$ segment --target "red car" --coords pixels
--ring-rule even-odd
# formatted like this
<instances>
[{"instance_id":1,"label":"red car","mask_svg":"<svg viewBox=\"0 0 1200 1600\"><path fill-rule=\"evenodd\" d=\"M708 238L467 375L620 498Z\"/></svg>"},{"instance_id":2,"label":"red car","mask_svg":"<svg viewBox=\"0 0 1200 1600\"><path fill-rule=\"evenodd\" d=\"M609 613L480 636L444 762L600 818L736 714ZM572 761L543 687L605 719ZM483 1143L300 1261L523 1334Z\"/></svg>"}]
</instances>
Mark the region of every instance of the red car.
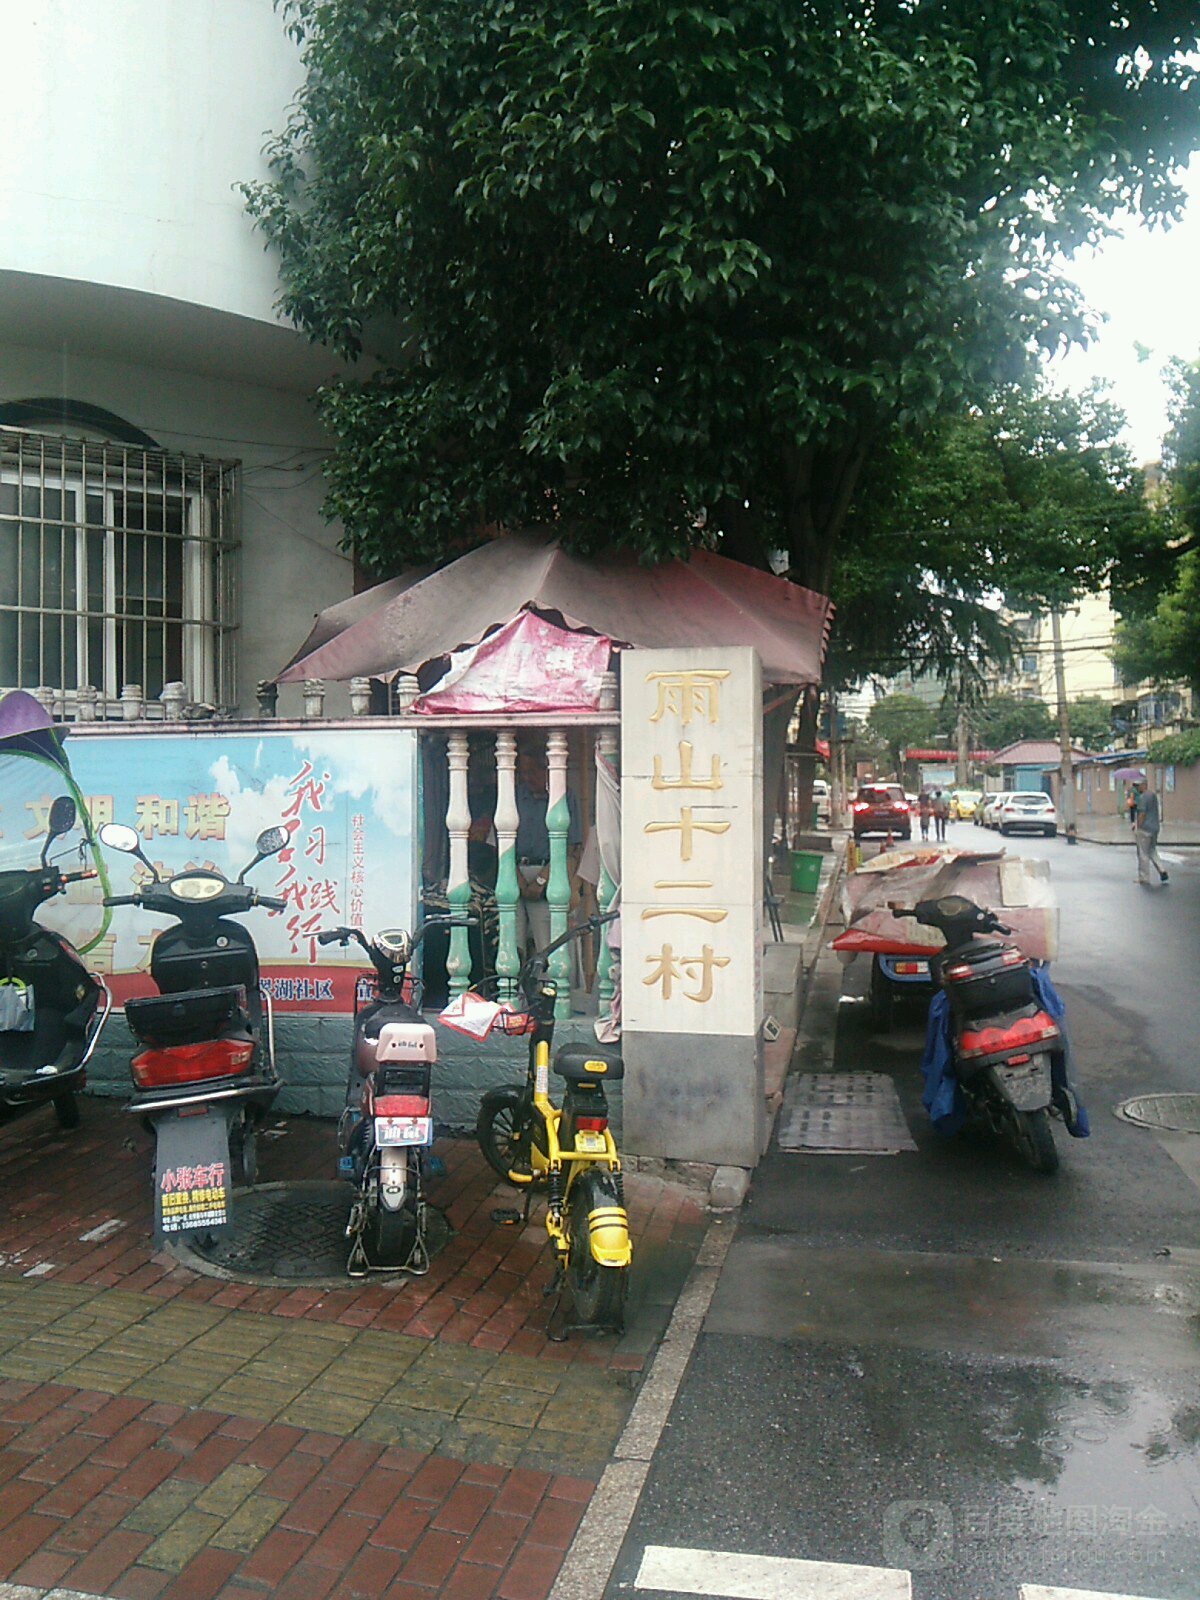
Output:
<instances>
[{"instance_id":1,"label":"red car","mask_svg":"<svg viewBox=\"0 0 1200 1600\"><path fill-rule=\"evenodd\" d=\"M910 840L912 835L912 823L910 807L902 787L898 783L860 786L852 805L853 833L857 841L870 834L885 835L890 834L897 840Z\"/></svg>"}]
</instances>

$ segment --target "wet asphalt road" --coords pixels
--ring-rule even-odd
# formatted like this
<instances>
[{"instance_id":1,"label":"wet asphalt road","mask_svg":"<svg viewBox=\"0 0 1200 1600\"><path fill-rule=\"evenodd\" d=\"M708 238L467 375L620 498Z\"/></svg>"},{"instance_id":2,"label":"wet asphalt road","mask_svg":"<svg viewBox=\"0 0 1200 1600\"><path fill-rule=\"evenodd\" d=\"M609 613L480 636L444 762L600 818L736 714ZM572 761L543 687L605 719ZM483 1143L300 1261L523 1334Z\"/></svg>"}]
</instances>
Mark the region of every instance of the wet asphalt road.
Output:
<instances>
[{"instance_id":1,"label":"wet asphalt road","mask_svg":"<svg viewBox=\"0 0 1200 1600\"><path fill-rule=\"evenodd\" d=\"M916 1600L1017 1600L1023 1583L1165 1600L1196 1600L1200 1589L1200 1135L1159 1136L1116 1119L1113 1106L1139 1091L1200 1089L1200 851L1175 851L1168 888L1137 887L1132 850L1041 840L1007 841L1012 850L1049 857L1062 909L1062 943L1054 977L1067 1003L1078 1086L1091 1115L1093 1138L1076 1142L1055 1128L1063 1163L1055 1177L1036 1176L990 1142L942 1141L929 1131L919 1100L920 1017L912 1016L887 1038L872 1035L864 1001L866 965L819 971L815 1000L836 1028L835 1066L889 1072L919 1149L902 1155L837 1157L769 1152L756 1182L607 1593L660 1597L685 1591L633 1589L645 1546L658 1544L909 1570ZM979 831L958 823L948 842L977 843Z\"/></svg>"}]
</instances>

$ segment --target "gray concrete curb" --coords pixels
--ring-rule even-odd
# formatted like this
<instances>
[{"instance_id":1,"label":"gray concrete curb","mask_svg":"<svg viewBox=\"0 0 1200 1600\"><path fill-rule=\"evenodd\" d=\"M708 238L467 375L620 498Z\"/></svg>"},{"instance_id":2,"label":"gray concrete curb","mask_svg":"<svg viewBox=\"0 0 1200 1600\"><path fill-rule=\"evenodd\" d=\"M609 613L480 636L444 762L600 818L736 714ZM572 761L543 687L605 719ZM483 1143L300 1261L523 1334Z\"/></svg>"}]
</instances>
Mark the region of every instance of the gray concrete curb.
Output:
<instances>
[{"instance_id":1,"label":"gray concrete curb","mask_svg":"<svg viewBox=\"0 0 1200 1600\"><path fill-rule=\"evenodd\" d=\"M657 1447L709 1307L723 1265L736 1231L736 1220L719 1217L712 1222L649 1371L644 1380L612 1460L602 1476L551 1590L549 1600L601 1600L630 1526Z\"/></svg>"},{"instance_id":2,"label":"gray concrete curb","mask_svg":"<svg viewBox=\"0 0 1200 1600\"><path fill-rule=\"evenodd\" d=\"M848 838L844 836L832 842L832 868L824 888L816 913L803 941L800 976L799 1002L795 1035L784 1081L793 1069L798 1049L806 1039L804 1021L813 981L823 951L827 926L832 913L845 869ZM782 1101L769 1109L763 1145L763 1155L770 1146Z\"/></svg>"},{"instance_id":3,"label":"gray concrete curb","mask_svg":"<svg viewBox=\"0 0 1200 1600\"><path fill-rule=\"evenodd\" d=\"M804 1010L812 980L825 940L825 935L845 870L848 839L844 837L835 841L833 847L833 865L814 919L806 935L803 947L803 987L798 1022L798 1033L803 1022Z\"/></svg>"}]
</instances>

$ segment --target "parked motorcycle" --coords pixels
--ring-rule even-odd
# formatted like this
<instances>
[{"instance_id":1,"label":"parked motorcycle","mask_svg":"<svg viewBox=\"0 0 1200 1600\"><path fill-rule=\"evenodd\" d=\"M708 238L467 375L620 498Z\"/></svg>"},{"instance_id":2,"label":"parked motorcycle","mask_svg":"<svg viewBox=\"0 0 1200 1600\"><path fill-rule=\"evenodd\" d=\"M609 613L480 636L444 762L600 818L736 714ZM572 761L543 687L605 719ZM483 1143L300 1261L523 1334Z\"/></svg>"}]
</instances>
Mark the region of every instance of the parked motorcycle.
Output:
<instances>
[{"instance_id":1,"label":"parked motorcycle","mask_svg":"<svg viewBox=\"0 0 1200 1600\"><path fill-rule=\"evenodd\" d=\"M74 798L60 794L50 805L47 831L37 865L9 866L0 867L0 1108L52 1103L60 1127L73 1129L81 1120L76 1093L86 1085L86 1066L111 1011L111 997L102 979L90 972L74 946L62 935L38 922L37 909L66 891L69 883L97 877L95 867L65 872L48 859L53 845L75 829L78 813ZM19 835L18 850L32 847ZM39 781L45 782L44 767L38 766Z\"/></svg>"},{"instance_id":2,"label":"parked motorcycle","mask_svg":"<svg viewBox=\"0 0 1200 1600\"><path fill-rule=\"evenodd\" d=\"M373 1270L424 1274L429 1264L425 1179L430 1175L434 1124L431 1105L431 1071L437 1055L436 1032L419 1010L419 996L413 992L416 953L429 929L477 926L474 917L435 916L427 918L414 939L404 928L383 929L370 939L360 928L340 927L318 933L318 944L357 942L365 952L376 976L377 996L360 1008L357 991L346 1099L338 1130L339 1173L351 1182L354 1193L346 1229L350 1247L346 1270L351 1277L364 1277Z\"/></svg>"},{"instance_id":3,"label":"parked motorcycle","mask_svg":"<svg viewBox=\"0 0 1200 1600\"><path fill-rule=\"evenodd\" d=\"M1013 932L994 915L963 896L951 895L919 902L913 909L891 902L893 915L912 918L943 933L946 945L930 959L938 988L931 1001L922 1070L925 1078L923 1102L939 1132L953 1132L971 1119L1007 1141L1036 1172L1053 1173L1060 1163L1050 1119L1056 1110L1073 1137L1088 1136L1087 1116L1068 1082L1064 1008L1045 968L1030 961L1019 949L992 936Z\"/></svg>"},{"instance_id":4,"label":"parked motorcycle","mask_svg":"<svg viewBox=\"0 0 1200 1600\"><path fill-rule=\"evenodd\" d=\"M256 1177L256 1134L281 1085L275 1066L271 1001L261 993L257 952L251 934L231 919L255 908L285 910L286 901L261 894L244 881L248 872L287 844L286 830L276 827L259 834L253 859L232 883L213 868L192 869L164 880L144 854L136 830L123 824L106 824L99 832L103 845L139 859L152 880L133 894L106 897L106 906L131 906L175 920L154 939L150 970L159 995L126 1001L125 1020L142 1049L132 1057L130 1070L136 1090L128 1109L148 1123L156 1138L156 1237L212 1232L228 1223L233 1169L249 1185Z\"/></svg>"}]
</instances>

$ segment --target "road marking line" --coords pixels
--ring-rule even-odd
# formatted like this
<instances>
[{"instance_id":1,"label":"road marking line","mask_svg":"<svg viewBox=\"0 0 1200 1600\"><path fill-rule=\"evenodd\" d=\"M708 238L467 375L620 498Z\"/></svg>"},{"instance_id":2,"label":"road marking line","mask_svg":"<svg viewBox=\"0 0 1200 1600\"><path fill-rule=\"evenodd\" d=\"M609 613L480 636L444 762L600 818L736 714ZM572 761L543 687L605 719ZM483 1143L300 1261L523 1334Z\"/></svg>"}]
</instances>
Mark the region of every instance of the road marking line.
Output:
<instances>
[{"instance_id":1,"label":"road marking line","mask_svg":"<svg viewBox=\"0 0 1200 1600\"><path fill-rule=\"evenodd\" d=\"M1023 1584L1020 1590L1021 1600L1150 1600L1150 1597L1142 1597L1079 1589Z\"/></svg>"},{"instance_id":2,"label":"road marking line","mask_svg":"<svg viewBox=\"0 0 1200 1600\"><path fill-rule=\"evenodd\" d=\"M1168 851L1160 851L1159 854L1162 860L1169 862L1176 865L1184 865L1188 858Z\"/></svg>"},{"instance_id":3,"label":"road marking line","mask_svg":"<svg viewBox=\"0 0 1200 1600\"><path fill-rule=\"evenodd\" d=\"M912 1600L911 1573L902 1570L836 1563L647 1545L634 1583L636 1588L717 1597L726 1600Z\"/></svg>"}]
</instances>

